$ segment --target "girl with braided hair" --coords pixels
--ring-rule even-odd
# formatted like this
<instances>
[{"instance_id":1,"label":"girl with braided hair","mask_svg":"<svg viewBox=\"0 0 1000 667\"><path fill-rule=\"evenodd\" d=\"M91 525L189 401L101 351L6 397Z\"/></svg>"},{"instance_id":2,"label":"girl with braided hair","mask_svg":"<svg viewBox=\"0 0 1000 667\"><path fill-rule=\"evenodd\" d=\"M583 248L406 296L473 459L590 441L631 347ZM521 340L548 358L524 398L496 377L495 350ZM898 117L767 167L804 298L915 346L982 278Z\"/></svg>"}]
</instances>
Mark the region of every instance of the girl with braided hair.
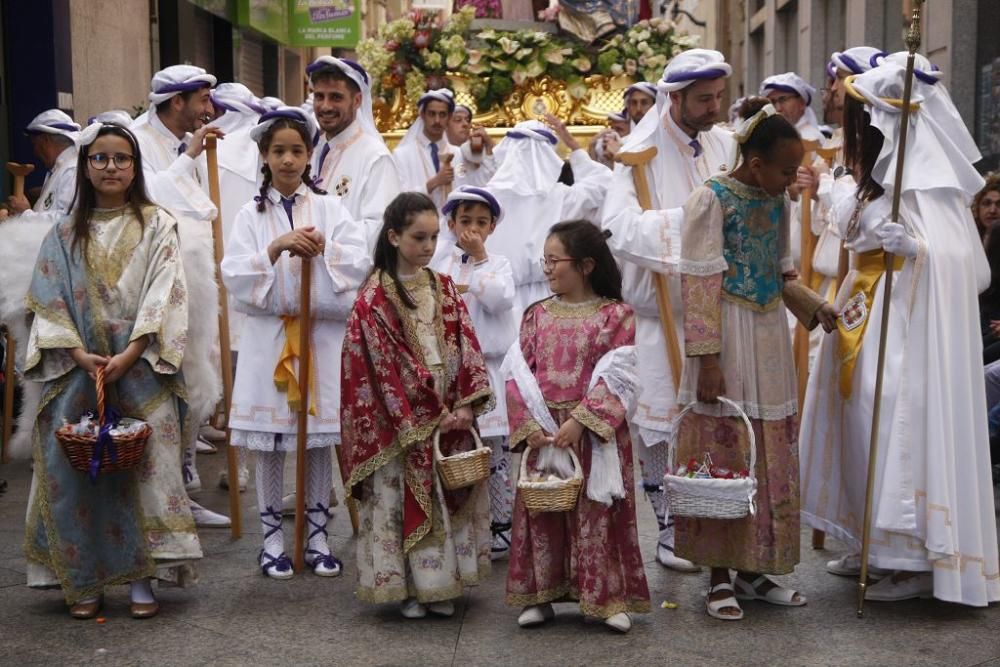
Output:
<instances>
[{"instance_id":1,"label":"girl with braided hair","mask_svg":"<svg viewBox=\"0 0 1000 667\"><path fill-rule=\"evenodd\" d=\"M239 211L228 239L222 267L223 280L238 309L247 314L229 419L233 444L256 452L256 482L264 539L258 562L266 576L279 579L292 577L292 566L284 550L281 509L285 453L295 449L299 398L297 388L301 261L313 262L311 341L313 357L322 361L324 372L310 377L306 501L309 530L305 561L318 576L337 576L342 564L330 551L326 531L332 482L331 448L339 442L339 362L346 321L358 289L371 266L364 231L335 196L327 196L311 182L309 161L316 127L299 108L281 107L263 115L251 135L262 153L264 179L258 196Z\"/></svg>"}]
</instances>

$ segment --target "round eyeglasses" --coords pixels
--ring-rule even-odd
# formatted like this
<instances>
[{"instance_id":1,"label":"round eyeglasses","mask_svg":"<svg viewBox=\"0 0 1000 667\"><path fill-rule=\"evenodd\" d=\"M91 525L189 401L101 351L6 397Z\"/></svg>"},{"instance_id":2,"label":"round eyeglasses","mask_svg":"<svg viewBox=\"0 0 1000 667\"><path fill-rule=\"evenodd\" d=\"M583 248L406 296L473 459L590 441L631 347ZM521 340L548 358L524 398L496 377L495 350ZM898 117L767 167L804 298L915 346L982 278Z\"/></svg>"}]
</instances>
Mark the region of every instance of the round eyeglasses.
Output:
<instances>
[{"instance_id":1,"label":"round eyeglasses","mask_svg":"<svg viewBox=\"0 0 1000 667\"><path fill-rule=\"evenodd\" d=\"M130 169L134 162L134 156L122 153L109 154L100 152L94 154L88 155L88 161L93 168L100 171L105 170L112 161L117 169L122 170Z\"/></svg>"}]
</instances>

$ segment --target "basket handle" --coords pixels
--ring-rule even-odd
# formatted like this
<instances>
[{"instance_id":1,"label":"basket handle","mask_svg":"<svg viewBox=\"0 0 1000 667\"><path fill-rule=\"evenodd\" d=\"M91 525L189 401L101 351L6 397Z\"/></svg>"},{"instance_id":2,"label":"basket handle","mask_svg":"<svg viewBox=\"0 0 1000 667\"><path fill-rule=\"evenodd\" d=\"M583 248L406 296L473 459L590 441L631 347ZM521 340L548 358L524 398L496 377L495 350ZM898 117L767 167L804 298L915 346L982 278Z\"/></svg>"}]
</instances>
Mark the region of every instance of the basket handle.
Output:
<instances>
[{"instance_id":1,"label":"basket handle","mask_svg":"<svg viewBox=\"0 0 1000 667\"><path fill-rule=\"evenodd\" d=\"M435 428L432 436L433 440L433 452L434 460L436 461L444 458L440 448L440 439L441 435L440 428ZM473 437L477 449L484 449L485 447L478 432L475 428L470 426L468 430Z\"/></svg>"},{"instance_id":2,"label":"basket handle","mask_svg":"<svg viewBox=\"0 0 1000 667\"><path fill-rule=\"evenodd\" d=\"M749 449L749 475L751 479L755 479L755 469L757 458L756 439L754 430L748 416L738 403L724 396L719 396L718 400L735 410L744 423L748 433ZM668 450L668 467L670 471L674 469L677 450L680 424L684 416L689 413L699 401L693 401L685 406L675 418L673 424L673 429Z\"/></svg>"},{"instance_id":3,"label":"basket handle","mask_svg":"<svg viewBox=\"0 0 1000 667\"><path fill-rule=\"evenodd\" d=\"M577 455L572 447L568 447L569 454L574 466L574 474L573 479L583 480L582 466ZM528 475L528 462L529 454L532 448L525 446L526 448L523 454L521 455L519 479L526 479ZM544 445L547 446L555 446L553 445Z\"/></svg>"},{"instance_id":4,"label":"basket handle","mask_svg":"<svg viewBox=\"0 0 1000 667\"><path fill-rule=\"evenodd\" d=\"M97 366L95 369L95 384L97 400L97 414L99 426L103 427L105 423L105 370L103 366Z\"/></svg>"}]
</instances>

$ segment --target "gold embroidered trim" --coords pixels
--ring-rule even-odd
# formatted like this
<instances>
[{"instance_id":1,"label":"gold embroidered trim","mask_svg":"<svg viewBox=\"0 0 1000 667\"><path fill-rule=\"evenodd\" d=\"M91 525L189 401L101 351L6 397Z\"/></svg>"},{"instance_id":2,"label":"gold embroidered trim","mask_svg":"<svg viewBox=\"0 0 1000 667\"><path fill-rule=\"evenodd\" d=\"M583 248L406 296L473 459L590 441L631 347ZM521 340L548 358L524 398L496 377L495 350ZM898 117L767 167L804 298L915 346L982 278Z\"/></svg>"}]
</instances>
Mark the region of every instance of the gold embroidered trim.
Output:
<instances>
[{"instance_id":1,"label":"gold embroidered trim","mask_svg":"<svg viewBox=\"0 0 1000 667\"><path fill-rule=\"evenodd\" d=\"M581 403L571 411L570 416L577 420L583 426L597 435L602 441L607 442L614 436L614 429L605 421L600 418Z\"/></svg>"},{"instance_id":2,"label":"gold embroidered trim","mask_svg":"<svg viewBox=\"0 0 1000 667\"><path fill-rule=\"evenodd\" d=\"M782 301L780 294L766 304L762 305L742 297L734 295L724 290L721 293L722 299L759 313L764 313L769 312L777 308Z\"/></svg>"},{"instance_id":3,"label":"gold embroidered trim","mask_svg":"<svg viewBox=\"0 0 1000 667\"><path fill-rule=\"evenodd\" d=\"M713 340L714 341L692 342L686 343L685 348L686 356L691 357L702 356L721 353L721 341Z\"/></svg>"},{"instance_id":4,"label":"gold embroidered trim","mask_svg":"<svg viewBox=\"0 0 1000 667\"><path fill-rule=\"evenodd\" d=\"M509 446L512 450L517 445L528 438L533 433L537 431L542 431L541 426L534 420L532 419L527 421L512 433L509 435L508 442Z\"/></svg>"},{"instance_id":5,"label":"gold embroidered trim","mask_svg":"<svg viewBox=\"0 0 1000 667\"><path fill-rule=\"evenodd\" d=\"M540 301L538 304L554 317L564 319L582 319L590 317L601 310L605 305L613 301L600 297L579 303L567 303L556 297Z\"/></svg>"}]
</instances>

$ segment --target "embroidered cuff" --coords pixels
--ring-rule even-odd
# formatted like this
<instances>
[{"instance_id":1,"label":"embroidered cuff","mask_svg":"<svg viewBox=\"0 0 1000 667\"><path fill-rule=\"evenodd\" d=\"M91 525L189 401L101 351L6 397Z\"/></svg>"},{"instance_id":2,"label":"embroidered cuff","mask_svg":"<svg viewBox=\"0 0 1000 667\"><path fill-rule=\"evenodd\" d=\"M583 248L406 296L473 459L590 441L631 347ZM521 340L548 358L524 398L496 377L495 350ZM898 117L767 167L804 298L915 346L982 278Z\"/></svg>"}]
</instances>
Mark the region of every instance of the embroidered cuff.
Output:
<instances>
[{"instance_id":1,"label":"embroidered cuff","mask_svg":"<svg viewBox=\"0 0 1000 667\"><path fill-rule=\"evenodd\" d=\"M721 353L721 340L711 340L710 341L688 342L685 346L685 354L689 357L703 356Z\"/></svg>"},{"instance_id":2,"label":"embroidered cuff","mask_svg":"<svg viewBox=\"0 0 1000 667\"><path fill-rule=\"evenodd\" d=\"M533 419L527 421L509 435L508 442L509 447L512 452L517 451L531 434L537 431L542 431L541 426Z\"/></svg>"},{"instance_id":3,"label":"embroidered cuff","mask_svg":"<svg viewBox=\"0 0 1000 667\"><path fill-rule=\"evenodd\" d=\"M578 406L571 411L570 416L580 422L584 427L597 435L602 441L606 442L612 438L614 434L614 429L605 421L601 419L591 411L581 402Z\"/></svg>"},{"instance_id":4,"label":"embroidered cuff","mask_svg":"<svg viewBox=\"0 0 1000 667\"><path fill-rule=\"evenodd\" d=\"M681 259L678 266L680 272L684 274L698 276L709 276L725 272L728 268L728 264L722 255L716 258L705 260L697 260Z\"/></svg>"}]
</instances>

